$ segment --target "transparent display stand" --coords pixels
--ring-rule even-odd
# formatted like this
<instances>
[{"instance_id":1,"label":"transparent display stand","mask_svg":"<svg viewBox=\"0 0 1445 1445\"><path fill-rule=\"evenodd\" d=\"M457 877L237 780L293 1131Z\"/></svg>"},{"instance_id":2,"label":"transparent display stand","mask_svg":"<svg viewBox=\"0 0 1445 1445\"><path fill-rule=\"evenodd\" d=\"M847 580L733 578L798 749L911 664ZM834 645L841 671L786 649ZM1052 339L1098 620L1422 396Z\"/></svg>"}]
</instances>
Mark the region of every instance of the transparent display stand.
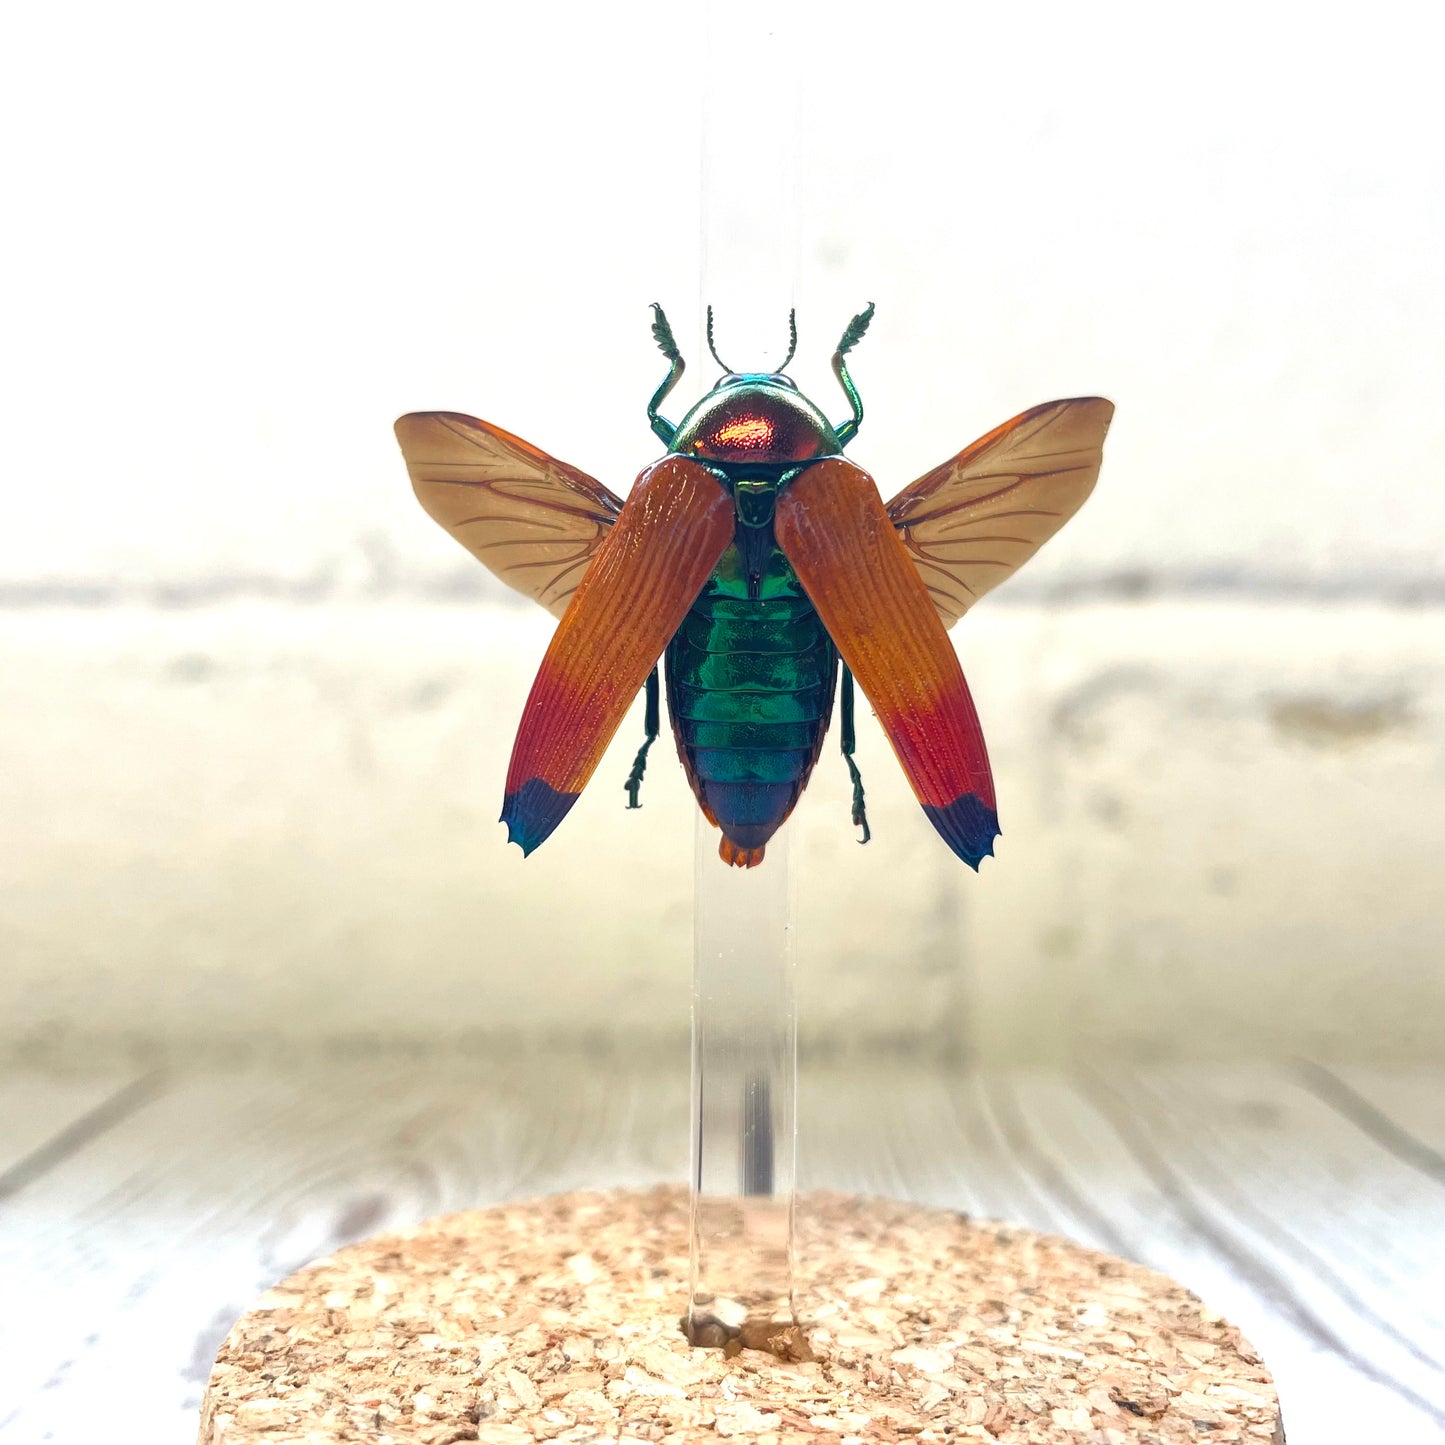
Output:
<instances>
[{"instance_id":1,"label":"transparent display stand","mask_svg":"<svg viewBox=\"0 0 1445 1445\"><path fill-rule=\"evenodd\" d=\"M700 818L696 850L692 1079L692 1163L690 1183L690 1290L686 1332L695 1345L725 1347L732 1341L760 1348L794 1321L793 1286L796 1144L796 1020L790 898L791 868L786 826L769 844L765 863L751 870L728 868L717 855L717 833Z\"/></svg>"}]
</instances>

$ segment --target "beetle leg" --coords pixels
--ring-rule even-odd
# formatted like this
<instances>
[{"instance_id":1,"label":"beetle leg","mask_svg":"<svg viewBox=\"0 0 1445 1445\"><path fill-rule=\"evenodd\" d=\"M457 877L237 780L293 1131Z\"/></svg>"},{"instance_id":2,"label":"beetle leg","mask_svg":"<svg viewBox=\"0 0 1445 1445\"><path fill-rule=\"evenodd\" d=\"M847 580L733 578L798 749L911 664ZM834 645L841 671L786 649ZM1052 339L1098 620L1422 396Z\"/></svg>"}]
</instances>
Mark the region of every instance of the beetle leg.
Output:
<instances>
[{"instance_id":1,"label":"beetle leg","mask_svg":"<svg viewBox=\"0 0 1445 1445\"><path fill-rule=\"evenodd\" d=\"M655 315L652 331L659 348L670 363L669 373L650 400L647 413L652 429L665 446L670 447L676 434L676 426L658 414L658 409L684 373L685 364L676 345L669 323L660 305L653 303Z\"/></svg>"},{"instance_id":2,"label":"beetle leg","mask_svg":"<svg viewBox=\"0 0 1445 1445\"><path fill-rule=\"evenodd\" d=\"M645 683L645 741L637 754L625 785L629 798L628 809L640 809L639 795L642 779L645 772L647 753L660 732L659 681L657 669L654 665Z\"/></svg>"},{"instance_id":3,"label":"beetle leg","mask_svg":"<svg viewBox=\"0 0 1445 1445\"><path fill-rule=\"evenodd\" d=\"M865 844L870 840L871 834L867 819L863 784L860 773L853 758L856 743L854 717L854 682L851 671L845 663L842 669L840 693L840 714L841 750L848 767L853 786L852 821L855 826L861 826L864 835L858 842Z\"/></svg>"},{"instance_id":4,"label":"beetle leg","mask_svg":"<svg viewBox=\"0 0 1445 1445\"><path fill-rule=\"evenodd\" d=\"M865 310L851 320L831 359L831 365L835 375L850 403L852 415L848 420L836 426L835 431L842 445L846 446L856 434L863 419L863 408L857 389L847 369L846 354L864 337L873 316L874 305L870 302Z\"/></svg>"}]
</instances>

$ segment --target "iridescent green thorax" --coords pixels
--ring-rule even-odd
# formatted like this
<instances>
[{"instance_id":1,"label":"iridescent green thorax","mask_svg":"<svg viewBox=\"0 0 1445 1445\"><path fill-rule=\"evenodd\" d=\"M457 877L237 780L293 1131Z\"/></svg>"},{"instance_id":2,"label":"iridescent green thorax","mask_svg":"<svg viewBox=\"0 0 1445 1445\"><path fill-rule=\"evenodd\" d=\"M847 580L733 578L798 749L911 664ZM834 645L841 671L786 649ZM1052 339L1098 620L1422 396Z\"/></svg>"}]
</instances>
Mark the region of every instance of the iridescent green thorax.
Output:
<instances>
[{"instance_id":1,"label":"iridescent green thorax","mask_svg":"<svg viewBox=\"0 0 1445 1445\"><path fill-rule=\"evenodd\" d=\"M743 849L762 846L793 806L814 763L830 715L838 656L788 560L771 542L771 527L766 529L769 551L759 574L750 575L742 547L729 547L665 653L667 692L677 738L698 795L732 842Z\"/></svg>"},{"instance_id":2,"label":"iridescent green thorax","mask_svg":"<svg viewBox=\"0 0 1445 1445\"><path fill-rule=\"evenodd\" d=\"M794 465L841 453L842 443L822 412L785 377L765 374L748 374L726 378L683 418L671 443L672 452L723 463L777 465Z\"/></svg>"}]
</instances>

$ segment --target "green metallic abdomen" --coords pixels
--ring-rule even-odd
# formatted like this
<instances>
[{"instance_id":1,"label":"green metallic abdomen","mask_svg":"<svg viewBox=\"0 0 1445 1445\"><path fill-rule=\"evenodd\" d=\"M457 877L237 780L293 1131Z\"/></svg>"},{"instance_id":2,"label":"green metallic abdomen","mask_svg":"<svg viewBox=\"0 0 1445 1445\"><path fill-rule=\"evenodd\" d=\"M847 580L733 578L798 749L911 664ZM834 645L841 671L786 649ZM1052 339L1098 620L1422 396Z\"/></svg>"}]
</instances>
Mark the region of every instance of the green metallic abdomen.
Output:
<instances>
[{"instance_id":1,"label":"green metallic abdomen","mask_svg":"<svg viewBox=\"0 0 1445 1445\"><path fill-rule=\"evenodd\" d=\"M749 599L735 548L729 548L666 651L667 695L679 747L699 797L730 840L742 848L760 848L788 815L810 772L828 723L837 674L838 654L782 552L773 549L755 601Z\"/></svg>"}]
</instances>

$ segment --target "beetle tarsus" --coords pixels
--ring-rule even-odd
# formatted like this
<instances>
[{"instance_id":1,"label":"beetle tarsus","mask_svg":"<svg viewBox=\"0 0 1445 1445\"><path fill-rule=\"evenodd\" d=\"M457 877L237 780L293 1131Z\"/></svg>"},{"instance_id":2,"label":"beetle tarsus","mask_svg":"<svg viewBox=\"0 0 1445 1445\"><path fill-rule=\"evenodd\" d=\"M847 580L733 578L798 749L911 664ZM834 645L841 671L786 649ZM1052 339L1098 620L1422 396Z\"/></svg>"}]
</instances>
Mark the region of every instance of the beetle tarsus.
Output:
<instances>
[{"instance_id":1,"label":"beetle tarsus","mask_svg":"<svg viewBox=\"0 0 1445 1445\"><path fill-rule=\"evenodd\" d=\"M856 742L855 725L854 680L850 669L844 664L840 688L840 716L841 750L848 768L853 787L851 820L853 824L862 828L863 837L857 841L863 845L870 841L871 833L866 814L865 794L860 772L854 760Z\"/></svg>"},{"instance_id":2,"label":"beetle tarsus","mask_svg":"<svg viewBox=\"0 0 1445 1445\"><path fill-rule=\"evenodd\" d=\"M866 814L865 794L860 772L852 757L845 753L845 758L853 785L852 810L851 819L853 824L862 828L863 836L857 840L860 844L866 844L870 841L871 833Z\"/></svg>"},{"instance_id":3,"label":"beetle tarsus","mask_svg":"<svg viewBox=\"0 0 1445 1445\"><path fill-rule=\"evenodd\" d=\"M628 796L627 809L640 809L640 787L645 773L647 753L660 732L660 706L658 673L655 666L648 677L645 686L645 740L637 754L624 786Z\"/></svg>"},{"instance_id":4,"label":"beetle tarsus","mask_svg":"<svg viewBox=\"0 0 1445 1445\"><path fill-rule=\"evenodd\" d=\"M649 737L640 748L636 756L625 785L628 796L627 808L631 810L640 809L641 805L639 799L641 785L645 771L647 754L654 739Z\"/></svg>"}]
</instances>

